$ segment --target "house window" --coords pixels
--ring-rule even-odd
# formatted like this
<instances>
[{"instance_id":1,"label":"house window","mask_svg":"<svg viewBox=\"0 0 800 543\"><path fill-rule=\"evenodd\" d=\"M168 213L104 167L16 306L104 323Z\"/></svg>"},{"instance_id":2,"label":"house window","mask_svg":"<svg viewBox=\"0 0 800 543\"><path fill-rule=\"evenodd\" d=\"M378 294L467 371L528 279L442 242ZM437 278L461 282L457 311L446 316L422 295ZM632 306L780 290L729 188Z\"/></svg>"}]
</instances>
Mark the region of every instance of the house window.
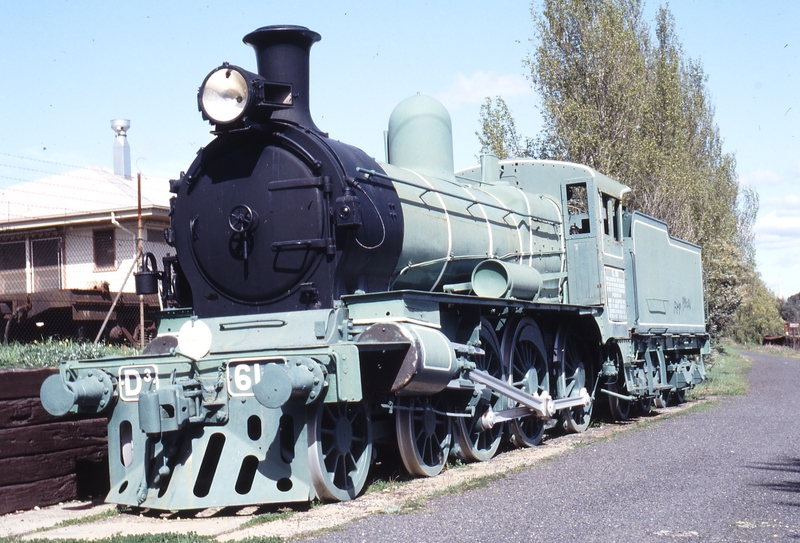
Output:
<instances>
[{"instance_id":1,"label":"house window","mask_svg":"<svg viewBox=\"0 0 800 543\"><path fill-rule=\"evenodd\" d=\"M4 243L0 243L0 293L22 293L41 292L51 290L58 290L62 288L62 269L61 237L54 238L36 238Z\"/></svg>"},{"instance_id":2,"label":"house window","mask_svg":"<svg viewBox=\"0 0 800 543\"><path fill-rule=\"evenodd\" d=\"M164 242L164 233L163 229L148 228L146 231L145 241L152 242Z\"/></svg>"},{"instance_id":3,"label":"house window","mask_svg":"<svg viewBox=\"0 0 800 543\"><path fill-rule=\"evenodd\" d=\"M20 292L27 292L26 271L26 265L27 261L26 252L26 241L17 241L16 242L0 243L0 291L5 293Z\"/></svg>"},{"instance_id":4,"label":"house window","mask_svg":"<svg viewBox=\"0 0 800 543\"><path fill-rule=\"evenodd\" d=\"M115 240L115 232L113 228L108 230L99 230L93 231L93 237L94 259L95 269L101 270L116 269Z\"/></svg>"},{"instance_id":5,"label":"house window","mask_svg":"<svg viewBox=\"0 0 800 543\"><path fill-rule=\"evenodd\" d=\"M46 239L37 239L31 240L33 282L34 292L39 292L47 290L57 290L61 288L61 249L60 238L48 238Z\"/></svg>"}]
</instances>

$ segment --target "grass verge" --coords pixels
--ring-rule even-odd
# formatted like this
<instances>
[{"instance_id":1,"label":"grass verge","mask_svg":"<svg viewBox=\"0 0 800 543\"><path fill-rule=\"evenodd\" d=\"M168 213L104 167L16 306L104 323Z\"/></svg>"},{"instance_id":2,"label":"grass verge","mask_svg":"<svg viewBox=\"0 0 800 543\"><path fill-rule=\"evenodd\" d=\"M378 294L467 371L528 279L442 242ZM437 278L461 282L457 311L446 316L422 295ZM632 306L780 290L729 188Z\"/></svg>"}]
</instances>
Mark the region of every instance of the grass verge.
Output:
<instances>
[{"instance_id":1,"label":"grass verge","mask_svg":"<svg viewBox=\"0 0 800 543\"><path fill-rule=\"evenodd\" d=\"M418 511L430 500L449 495L460 494L469 491L483 488L495 481L505 478L507 473L495 473L476 477L470 478L460 482L407 500L395 508L392 508L384 512L391 513L408 514Z\"/></svg>"},{"instance_id":2,"label":"grass verge","mask_svg":"<svg viewBox=\"0 0 800 543\"><path fill-rule=\"evenodd\" d=\"M749 352L773 356L776 356L788 358L800 359L800 351L786 346L770 345L746 345L739 347L744 351Z\"/></svg>"},{"instance_id":3,"label":"grass verge","mask_svg":"<svg viewBox=\"0 0 800 543\"><path fill-rule=\"evenodd\" d=\"M154 534L132 535L128 536L116 535L110 537L94 540L93 543L220 543L215 537L209 536L201 536L194 533L166 533L164 534ZM15 537L4 537L0 539L0 543L53 543L51 539L23 539ZM265 543L281 543L281 538L269 538L261 539L245 540L239 543L254 543L258 541ZM85 540L75 539L62 539L58 543L86 543Z\"/></svg>"},{"instance_id":4,"label":"grass verge","mask_svg":"<svg viewBox=\"0 0 800 543\"><path fill-rule=\"evenodd\" d=\"M746 395L748 388L747 375L751 366L751 361L735 348L733 344L723 342L718 345L716 354L711 359L707 366L707 380L687 393L687 399L698 399L713 396L725 396Z\"/></svg>"}]
</instances>

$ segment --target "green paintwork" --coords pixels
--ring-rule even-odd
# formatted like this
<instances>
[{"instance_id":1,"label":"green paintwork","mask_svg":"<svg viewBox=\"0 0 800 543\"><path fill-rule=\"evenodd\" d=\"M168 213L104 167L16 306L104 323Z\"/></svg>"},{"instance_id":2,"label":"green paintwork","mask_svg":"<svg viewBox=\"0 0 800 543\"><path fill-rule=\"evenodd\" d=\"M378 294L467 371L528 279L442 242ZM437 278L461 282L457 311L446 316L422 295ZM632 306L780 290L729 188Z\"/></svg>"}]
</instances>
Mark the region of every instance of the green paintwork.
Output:
<instances>
[{"instance_id":1,"label":"green paintwork","mask_svg":"<svg viewBox=\"0 0 800 543\"><path fill-rule=\"evenodd\" d=\"M630 237L626 239L626 247L630 260L629 269L635 268L631 285L635 298L630 319L637 332L646 333L654 331L673 333L705 333L705 313L703 292L701 251L698 246L670 237L666 224L661 221L635 212L627 218Z\"/></svg>"},{"instance_id":2,"label":"green paintwork","mask_svg":"<svg viewBox=\"0 0 800 543\"><path fill-rule=\"evenodd\" d=\"M440 418L458 409L459 445L452 448L465 459L488 459L494 454L504 433L504 423L494 424L488 405L501 414L517 392L553 391L562 403L585 387L590 395L625 402L675 396L704 378L703 355L709 351L704 319L700 248L671 237L662 221L622 210L627 187L583 165L529 159L500 161L487 154L476 167L453 174L449 113L431 97L415 96L399 105L390 119L384 172L361 172L390 180L400 197L405 228L402 251L387 293L355 293L335 302L334 308L196 320L189 308L163 312L158 335L141 356L62 362L59 376L47 380L42 390L43 405L53 414L109 412L110 502L166 510L351 498L363 488L372 455L372 435L388 440L393 433L391 410L410 405L437 405ZM515 429L517 445L537 442L554 412L503 414ZM404 463L415 473L439 472L446 459L424 460L431 470L421 468L415 442L400 445ZM570 404L562 418L566 428L583 432L590 422L591 406ZM501 381L497 390L476 385L477 368ZM400 439L414 439L420 427L396 432ZM334 480L356 478L339 489ZM448 429L439 446L449 450ZM430 410L425 424L438 422ZM338 461L355 465L340 471ZM414 421L409 410L399 420Z\"/></svg>"},{"instance_id":3,"label":"green paintwork","mask_svg":"<svg viewBox=\"0 0 800 543\"><path fill-rule=\"evenodd\" d=\"M454 167L451 118L448 111L440 102L430 97L417 94L406 99L396 106L390 117L388 125L388 162L402 168L430 177L454 181Z\"/></svg>"},{"instance_id":4,"label":"green paintwork","mask_svg":"<svg viewBox=\"0 0 800 543\"><path fill-rule=\"evenodd\" d=\"M540 294L542 281L540 273L534 268L517 264L508 263L498 260L486 260L476 266L472 275L472 289L478 296L500 298L515 298L523 300L537 300Z\"/></svg>"},{"instance_id":5,"label":"green paintwork","mask_svg":"<svg viewBox=\"0 0 800 543\"><path fill-rule=\"evenodd\" d=\"M323 402L361 401L362 388L357 347L344 339L346 311L339 309L268 315L209 319L203 321L212 332L210 353L195 362L181 355L180 326L187 321L184 315L166 314L161 330L178 337L178 346L163 354L87 361L68 361L62 364L61 378L72 389L78 388L87 375L100 374L118 383L114 392L114 404L109 423L109 448L111 487L109 502L168 510L203 508L223 503L227 505L306 501L315 496L307 465L306 404L315 400L311 395L323 390ZM281 375L285 365L289 381L278 383L272 394L292 397L279 406L264 406L255 393L259 371L264 375ZM72 412L87 409L74 403ZM288 383L292 390L277 390ZM316 389L314 377L321 378Z\"/></svg>"},{"instance_id":6,"label":"green paintwork","mask_svg":"<svg viewBox=\"0 0 800 543\"><path fill-rule=\"evenodd\" d=\"M602 370L605 382L612 386L622 374L622 392L631 398L659 396L663 391L678 390L692 386L704 379L703 355L709 353L709 340L705 327L700 248L671 237L664 223L645 215L624 213L619 203L631 189L584 165L529 159L498 161L500 181L557 201L562 212L564 248L566 255L566 279L561 300L566 303L598 307L600 311L595 320L607 352L620 351L620 366L609 353ZM484 172L480 166L457 172L457 179L463 183L477 182L495 175ZM568 187L585 186L587 196L584 209L570 209ZM493 160L484 160L483 164L494 165Z\"/></svg>"}]
</instances>

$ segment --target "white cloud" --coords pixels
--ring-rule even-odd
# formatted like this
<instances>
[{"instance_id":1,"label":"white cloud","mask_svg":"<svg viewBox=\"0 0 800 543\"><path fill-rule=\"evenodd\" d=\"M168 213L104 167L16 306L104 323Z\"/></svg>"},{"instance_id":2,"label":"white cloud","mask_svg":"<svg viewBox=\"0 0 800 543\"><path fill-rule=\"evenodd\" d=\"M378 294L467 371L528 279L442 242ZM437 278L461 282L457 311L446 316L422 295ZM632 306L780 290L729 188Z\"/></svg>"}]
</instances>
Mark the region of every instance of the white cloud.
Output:
<instances>
[{"instance_id":1,"label":"white cloud","mask_svg":"<svg viewBox=\"0 0 800 543\"><path fill-rule=\"evenodd\" d=\"M787 209L785 210L774 210L758 218L755 224L754 228L757 238L757 250L762 249L769 250L784 247L800 248L800 212L796 209Z\"/></svg>"},{"instance_id":2,"label":"white cloud","mask_svg":"<svg viewBox=\"0 0 800 543\"><path fill-rule=\"evenodd\" d=\"M456 74L456 82L435 97L449 109L455 109L466 104L481 104L487 96L494 97L499 95L505 98L523 96L534 92L527 79L522 74L507 74L499 75L493 72L477 72L470 75Z\"/></svg>"},{"instance_id":3,"label":"white cloud","mask_svg":"<svg viewBox=\"0 0 800 543\"><path fill-rule=\"evenodd\" d=\"M760 171L749 172L741 174L740 179L741 184L753 187L776 185L781 183L783 181L783 177L779 174L773 171L767 170L758 170Z\"/></svg>"},{"instance_id":4,"label":"white cloud","mask_svg":"<svg viewBox=\"0 0 800 543\"><path fill-rule=\"evenodd\" d=\"M739 180L741 184L753 187L763 187L761 188L773 187L784 184L788 184L795 187L800 180L800 160L791 167L791 168L781 172L777 172L772 170L759 170L742 173Z\"/></svg>"},{"instance_id":5,"label":"white cloud","mask_svg":"<svg viewBox=\"0 0 800 543\"><path fill-rule=\"evenodd\" d=\"M800 195L796 194L784 194L779 196L771 196L761 200L761 204L763 208L774 208L781 211L782 214L800 214Z\"/></svg>"}]
</instances>

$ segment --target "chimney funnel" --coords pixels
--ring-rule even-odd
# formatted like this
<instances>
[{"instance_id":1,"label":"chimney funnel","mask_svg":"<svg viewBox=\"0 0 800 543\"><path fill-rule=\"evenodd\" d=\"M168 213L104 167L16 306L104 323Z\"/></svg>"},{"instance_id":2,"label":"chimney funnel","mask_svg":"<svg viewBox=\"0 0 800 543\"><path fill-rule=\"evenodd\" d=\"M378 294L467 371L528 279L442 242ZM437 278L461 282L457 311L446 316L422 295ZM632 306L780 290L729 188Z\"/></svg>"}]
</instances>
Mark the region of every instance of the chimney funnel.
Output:
<instances>
[{"instance_id":1,"label":"chimney funnel","mask_svg":"<svg viewBox=\"0 0 800 543\"><path fill-rule=\"evenodd\" d=\"M293 107L276 111L271 115L272 119L284 120L319 131L311 117L309 105L309 56L311 46L322 38L319 34L303 26L283 25L274 25L260 28L246 35L243 39L244 43L250 45L255 49L257 60L258 74L270 82L287 83L292 85Z\"/></svg>"},{"instance_id":2,"label":"chimney funnel","mask_svg":"<svg viewBox=\"0 0 800 543\"><path fill-rule=\"evenodd\" d=\"M116 134L113 150L114 164L114 174L122 176L126 178L131 178L130 155L130 148L127 139L126 131L130 128L130 121L126 119L116 119L111 121L111 126Z\"/></svg>"}]
</instances>

